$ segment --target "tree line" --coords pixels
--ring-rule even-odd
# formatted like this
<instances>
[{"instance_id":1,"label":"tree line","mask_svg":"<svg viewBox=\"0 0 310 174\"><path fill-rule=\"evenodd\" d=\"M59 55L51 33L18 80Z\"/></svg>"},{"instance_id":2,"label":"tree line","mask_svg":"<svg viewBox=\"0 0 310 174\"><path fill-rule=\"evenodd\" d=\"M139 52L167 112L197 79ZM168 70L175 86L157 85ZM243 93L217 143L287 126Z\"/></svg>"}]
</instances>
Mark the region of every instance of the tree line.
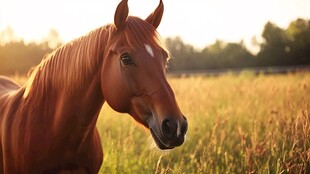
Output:
<instances>
[{"instance_id":1,"label":"tree line","mask_svg":"<svg viewBox=\"0 0 310 174\"><path fill-rule=\"evenodd\" d=\"M275 66L308 65L310 65L310 20L302 19L296 19L289 24L287 28L284 29L271 22L267 22L264 27L262 34L263 42L258 44L259 48L259 52L254 55L247 49L242 41L238 43L229 43L218 40L213 44L202 49L198 50L192 45L184 43L180 37L170 38L166 38L166 43L173 57L169 62L169 71L202 70L208 69L241 68ZM5 33L0 34L0 74L15 74L13 73L26 74L31 67L37 65L46 54L52 51L52 47L60 45L60 40L56 31L52 29L46 40L40 43L31 43L25 44L23 40L13 40L3 43ZM9 34L13 35L11 30Z\"/></svg>"},{"instance_id":2,"label":"tree line","mask_svg":"<svg viewBox=\"0 0 310 174\"><path fill-rule=\"evenodd\" d=\"M281 28L271 22L266 23L262 32L263 43L257 44L260 48L258 53L254 55L247 49L242 41L239 43L228 43L218 40L213 44L204 48L200 51L197 51L192 45L186 44L179 37L167 39L167 44L172 54L175 59L171 59L170 66L170 71L195 70L214 69L239 68L280 66L303 65L310 65L310 20L301 19L297 19L291 22L286 29Z\"/></svg>"},{"instance_id":3,"label":"tree line","mask_svg":"<svg viewBox=\"0 0 310 174\"><path fill-rule=\"evenodd\" d=\"M9 27L0 33L0 75L8 75L19 74L23 75L28 73L31 68L40 63L44 56L49 53L55 48L61 45L61 41L59 37L58 33L55 29L51 29L47 35L47 36L42 39L39 43L35 42L26 43L21 39L15 36L13 30Z\"/></svg>"}]
</instances>

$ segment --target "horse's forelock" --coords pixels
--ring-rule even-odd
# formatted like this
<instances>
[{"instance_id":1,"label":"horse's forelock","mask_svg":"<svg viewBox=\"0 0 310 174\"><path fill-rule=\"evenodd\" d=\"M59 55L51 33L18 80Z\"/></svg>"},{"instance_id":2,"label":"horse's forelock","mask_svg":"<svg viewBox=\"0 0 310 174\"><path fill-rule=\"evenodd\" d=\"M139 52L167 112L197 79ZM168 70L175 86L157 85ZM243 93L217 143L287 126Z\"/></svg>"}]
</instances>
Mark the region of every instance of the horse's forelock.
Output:
<instances>
[{"instance_id":1,"label":"horse's forelock","mask_svg":"<svg viewBox=\"0 0 310 174\"><path fill-rule=\"evenodd\" d=\"M129 16L126 21L126 26L124 30L126 40L130 47L135 50L138 48L145 48L145 44L152 45L160 47L169 54L168 48L167 50L165 43L159 35L156 30L152 25L145 21L137 17Z\"/></svg>"}]
</instances>

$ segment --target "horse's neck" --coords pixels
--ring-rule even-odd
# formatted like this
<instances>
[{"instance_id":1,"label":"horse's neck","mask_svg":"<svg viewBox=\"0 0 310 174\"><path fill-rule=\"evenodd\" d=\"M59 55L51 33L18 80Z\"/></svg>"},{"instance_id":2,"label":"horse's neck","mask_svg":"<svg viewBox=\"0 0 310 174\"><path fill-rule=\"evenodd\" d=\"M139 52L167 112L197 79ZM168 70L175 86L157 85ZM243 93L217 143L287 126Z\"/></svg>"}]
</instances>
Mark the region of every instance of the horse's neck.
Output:
<instances>
[{"instance_id":1,"label":"horse's neck","mask_svg":"<svg viewBox=\"0 0 310 174\"><path fill-rule=\"evenodd\" d=\"M46 122L50 122L52 127L56 130L66 129L72 131L86 131L78 129L89 129L88 126L94 126L102 104L103 104L103 97L100 85L100 68L103 52L107 38L106 28L102 28L90 33L90 34L60 48L43 60L39 66L34 71L31 77L25 93L24 98L33 112L41 112L36 115L45 118L37 119Z\"/></svg>"}]
</instances>

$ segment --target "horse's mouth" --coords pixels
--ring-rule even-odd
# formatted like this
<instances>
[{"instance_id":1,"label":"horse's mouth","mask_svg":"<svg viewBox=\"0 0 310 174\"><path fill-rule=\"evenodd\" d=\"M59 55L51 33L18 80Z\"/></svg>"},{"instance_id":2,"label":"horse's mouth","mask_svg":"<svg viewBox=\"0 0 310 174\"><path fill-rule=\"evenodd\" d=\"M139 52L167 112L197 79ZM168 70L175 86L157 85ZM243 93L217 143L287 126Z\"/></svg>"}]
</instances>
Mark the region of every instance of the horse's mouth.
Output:
<instances>
[{"instance_id":1,"label":"horse's mouth","mask_svg":"<svg viewBox=\"0 0 310 174\"><path fill-rule=\"evenodd\" d=\"M170 146L165 145L156 134L153 130L153 129L150 128L150 131L153 138L155 142L157 147L162 150L173 149L174 147L175 146L168 147Z\"/></svg>"}]
</instances>

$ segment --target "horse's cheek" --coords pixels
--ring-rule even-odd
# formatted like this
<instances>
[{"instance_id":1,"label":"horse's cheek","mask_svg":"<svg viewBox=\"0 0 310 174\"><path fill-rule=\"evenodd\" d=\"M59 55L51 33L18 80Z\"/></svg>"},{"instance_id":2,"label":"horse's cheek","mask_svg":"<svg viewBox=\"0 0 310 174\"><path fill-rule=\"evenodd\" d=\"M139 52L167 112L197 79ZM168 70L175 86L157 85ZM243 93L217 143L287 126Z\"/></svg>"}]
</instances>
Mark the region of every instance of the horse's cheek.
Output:
<instances>
[{"instance_id":1,"label":"horse's cheek","mask_svg":"<svg viewBox=\"0 0 310 174\"><path fill-rule=\"evenodd\" d=\"M105 100L109 105L111 108L118 112L123 112L121 113L127 112L129 108L128 107L129 99L128 92L125 91L127 90L126 88L122 89L116 89L115 86L120 86L118 85L111 85L111 86L105 89L106 88L103 88L103 92Z\"/></svg>"}]
</instances>

